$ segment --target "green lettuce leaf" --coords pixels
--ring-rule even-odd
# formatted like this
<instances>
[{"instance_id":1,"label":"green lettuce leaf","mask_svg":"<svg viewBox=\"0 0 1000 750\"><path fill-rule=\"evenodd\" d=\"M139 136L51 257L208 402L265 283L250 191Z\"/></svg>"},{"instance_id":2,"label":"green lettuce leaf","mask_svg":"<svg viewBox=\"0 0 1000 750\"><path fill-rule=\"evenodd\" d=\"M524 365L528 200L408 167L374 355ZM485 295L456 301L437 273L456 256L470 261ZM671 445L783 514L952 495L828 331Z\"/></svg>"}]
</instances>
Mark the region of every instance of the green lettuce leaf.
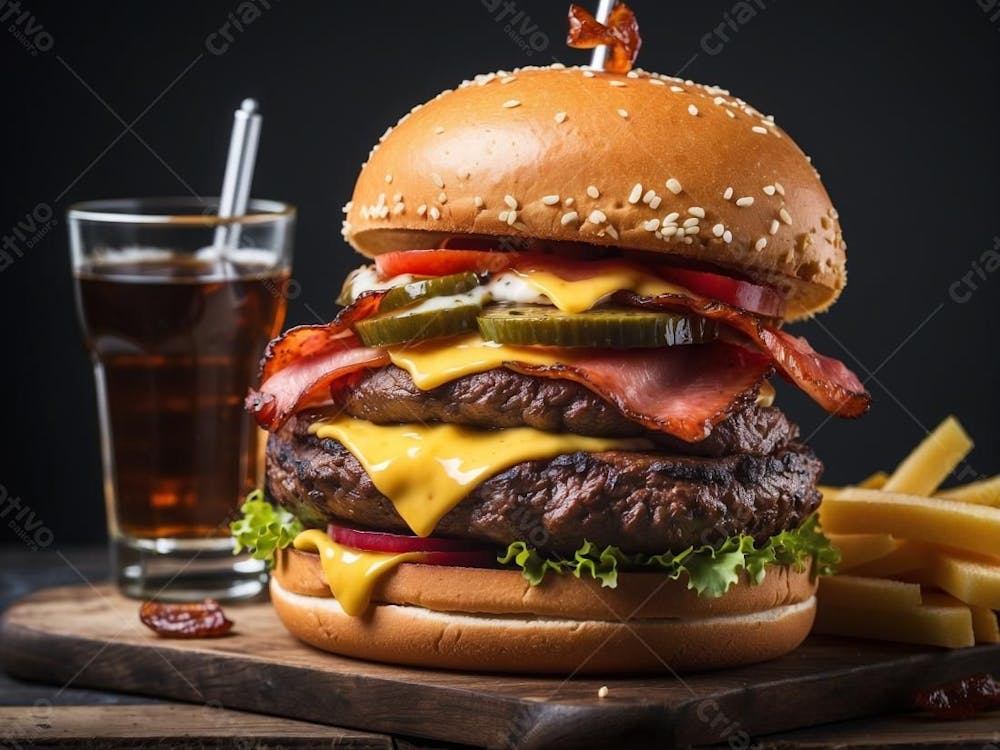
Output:
<instances>
[{"instance_id":1,"label":"green lettuce leaf","mask_svg":"<svg viewBox=\"0 0 1000 750\"><path fill-rule=\"evenodd\" d=\"M303 525L293 514L282 508L276 507L264 499L264 493L259 489L248 495L240 509L244 517L230 523L230 531L235 540L234 555L246 550L251 553L252 558L267 561L273 567L277 550L290 546L297 535L304 530Z\"/></svg>"},{"instance_id":2,"label":"green lettuce leaf","mask_svg":"<svg viewBox=\"0 0 1000 750\"><path fill-rule=\"evenodd\" d=\"M626 554L616 547L608 546L601 548L587 540L571 557L555 558L546 557L523 541L514 542L497 558L500 563L521 568L524 576L532 586L538 585L548 573L589 577L600 582L603 587L616 588L619 570L658 571L675 580L686 574L689 588L710 599L722 596L739 578L741 570L746 572L753 583L760 584L765 578L767 568L772 565L787 565L801 571L811 564L811 575L831 575L840 559L839 553L820 530L817 517L813 515L798 529L782 532L758 547L752 537L740 535L729 538L720 546L691 547L678 553L665 553L658 555Z\"/></svg>"}]
</instances>

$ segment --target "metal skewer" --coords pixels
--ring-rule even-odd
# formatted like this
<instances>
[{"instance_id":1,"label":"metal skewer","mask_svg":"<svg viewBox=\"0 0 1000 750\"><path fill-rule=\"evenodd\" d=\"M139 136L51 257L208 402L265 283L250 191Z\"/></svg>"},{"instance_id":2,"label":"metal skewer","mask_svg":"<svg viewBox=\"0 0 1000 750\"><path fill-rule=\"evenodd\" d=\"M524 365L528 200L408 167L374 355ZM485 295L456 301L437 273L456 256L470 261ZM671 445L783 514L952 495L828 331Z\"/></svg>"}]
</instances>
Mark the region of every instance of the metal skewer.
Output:
<instances>
[{"instance_id":1,"label":"metal skewer","mask_svg":"<svg viewBox=\"0 0 1000 750\"><path fill-rule=\"evenodd\" d=\"M607 54L607 45L600 45L593 49L590 68L596 70L604 70ZM617 0L599 0L598 8L594 16L597 21L602 24L606 24L611 11L615 5Z\"/></svg>"}]
</instances>

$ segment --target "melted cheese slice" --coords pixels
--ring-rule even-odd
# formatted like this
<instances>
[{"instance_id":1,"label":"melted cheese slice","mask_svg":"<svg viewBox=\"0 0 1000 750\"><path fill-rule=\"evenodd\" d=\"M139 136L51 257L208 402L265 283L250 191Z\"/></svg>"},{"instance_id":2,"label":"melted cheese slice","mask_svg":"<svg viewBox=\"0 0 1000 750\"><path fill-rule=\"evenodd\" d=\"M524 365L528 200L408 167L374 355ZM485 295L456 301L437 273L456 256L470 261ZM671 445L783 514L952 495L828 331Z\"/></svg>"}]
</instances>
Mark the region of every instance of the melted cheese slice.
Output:
<instances>
[{"instance_id":1,"label":"melted cheese slice","mask_svg":"<svg viewBox=\"0 0 1000 750\"><path fill-rule=\"evenodd\" d=\"M623 265L617 268L612 267L591 278L576 280L566 280L550 272L542 271L516 271L510 272L548 298L554 306L567 313L579 313L590 309L607 296L621 290L633 292L641 296L650 297L666 293L691 294L684 288L670 283L638 269Z\"/></svg>"},{"instance_id":2,"label":"melted cheese slice","mask_svg":"<svg viewBox=\"0 0 1000 750\"><path fill-rule=\"evenodd\" d=\"M392 553L362 551L336 543L323 531L315 529L300 532L292 543L297 550L318 553L327 581L334 596L348 615L359 616L367 609L373 588L379 579L403 562L421 562L424 558L424 552Z\"/></svg>"},{"instance_id":3,"label":"melted cheese slice","mask_svg":"<svg viewBox=\"0 0 1000 750\"><path fill-rule=\"evenodd\" d=\"M548 433L530 428L516 428L485 431L447 424L378 425L343 415L314 423L308 431L320 439L335 439L355 456L380 492L387 497L413 532L420 536L429 536L443 517L483 481L518 463L582 451L590 453L611 450L649 450L653 445L644 439L615 439Z\"/></svg>"}]
</instances>

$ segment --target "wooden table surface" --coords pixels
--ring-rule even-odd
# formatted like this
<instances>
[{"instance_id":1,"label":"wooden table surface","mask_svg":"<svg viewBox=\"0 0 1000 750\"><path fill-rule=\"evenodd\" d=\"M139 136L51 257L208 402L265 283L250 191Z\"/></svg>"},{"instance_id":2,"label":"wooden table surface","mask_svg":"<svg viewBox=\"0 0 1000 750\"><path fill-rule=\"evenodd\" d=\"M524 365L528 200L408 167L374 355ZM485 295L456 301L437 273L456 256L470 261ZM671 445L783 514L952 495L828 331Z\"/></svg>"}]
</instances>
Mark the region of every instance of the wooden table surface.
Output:
<instances>
[{"instance_id":1,"label":"wooden table surface","mask_svg":"<svg viewBox=\"0 0 1000 750\"><path fill-rule=\"evenodd\" d=\"M133 746L238 748L244 750L268 747L324 748L372 748L426 750L449 747L424 741L234 711L212 706L175 703L138 696L77 688L71 682L60 686L26 683L0 673L0 747L72 747L120 748ZM831 725L752 739L740 734L738 727L719 727L720 747L755 747L799 749L833 747L855 750L871 748L964 748L970 750L1000 750L1000 714L996 713L970 721L939 723L912 716L896 716ZM107 557L103 547L52 548L36 551L17 545L0 545L0 611L16 599L38 588L75 583L96 583L107 579Z\"/></svg>"}]
</instances>

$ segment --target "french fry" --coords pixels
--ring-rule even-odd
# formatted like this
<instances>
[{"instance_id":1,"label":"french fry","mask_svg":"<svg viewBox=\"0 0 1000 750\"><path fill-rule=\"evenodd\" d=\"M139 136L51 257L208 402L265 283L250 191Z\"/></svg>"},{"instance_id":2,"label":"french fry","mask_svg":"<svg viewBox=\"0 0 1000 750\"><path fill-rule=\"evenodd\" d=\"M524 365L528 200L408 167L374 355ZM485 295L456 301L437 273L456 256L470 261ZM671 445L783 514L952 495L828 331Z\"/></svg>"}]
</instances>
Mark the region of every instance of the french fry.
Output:
<instances>
[{"instance_id":1,"label":"french fry","mask_svg":"<svg viewBox=\"0 0 1000 750\"><path fill-rule=\"evenodd\" d=\"M979 505L984 505L994 507L1000 507L1000 474L991 478L963 485L938 492L936 496L940 498L959 501Z\"/></svg>"},{"instance_id":2,"label":"french fry","mask_svg":"<svg viewBox=\"0 0 1000 750\"><path fill-rule=\"evenodd\" d=\"M897 610L869 609L836 606L819 597L814 632L822 634L865 638L955 648L974 646L976 641L971 610L967 607L925 605Z\"/></svg>"},{"instance_id":3,"label":"french fry","mask_svg":"<svg viewBox=\"0 0 1000 750\"><path fill-rule=\"evenodd\" d=\"M882 488L886 492L901 493L924 496L931 496L941 483L971 450L973 446L972 441L954 416L949 416L912 451L895 470Z\"/></svg>"},{"instance_id":4,"label":"french fry","mask_svg":"<svg viewBox=\"0 0 1000 750\"><path fill-rule=\"evenodd\" d=\"M947 500L856 488L847 488L822 503L820 510L821 525L827 533L862 534L886 533L901 539L909 539L957 548L989 556L997 552L1000 535L1000 509Z\"/></svg>"},{"instance_id":5,"label":"french fry","mask_svg":"<svg viewBox=\"0 0 1000 750\"><path fill-rule=\"evenodd\" d=\"M893 611L918 608L922 603L920 584L881 579L859 577L848 575L837 575L819 578L818 598L825 606L884 611Z\"/></svg>"},{"instance_id":6,"label":"french fry","mask_svg":"<svg viewBox=\"0 0 1000 750\"><path fill-rule=\"evenodd\" d=\"M897 540L898 548L881 558L859 566L850 571L851 575L879 578L892 578L918 569L926 563L926 545L906 540Z\"/></svg>"},{"instance_id":7,"label":"french fry","mask_svg":"<svg viewBox=\"0 0 1000 750\"><path fill-rule=\"evenodd\" d=\"M996 613L989 608L974 605L970 606L950 595L942 592L932 591L924 591L922 595L925 603L934 606L946 606L969 609L971 613L974 635L977 644L987 644L1000 643L1000 626Z\"/></svg>"},{"instance_id":8,"label":"french fry","mask_svg":"<svg viewBox=\"0 0 1000 750\"><path fill-rule=\"evenodd\" d=\"M994 609L1000 609L1000 560L975 559L957 552L932 548L927 548L924 554L925 560L922 566L907 573L908 578L923 584L937 587L968 604Z\"/></svg>"},{"instance_id":9,"label":"french fry","mask_svg":"<svg viewBox=\"0 0 1000 750\"><path fill-rule=\"evenodd\" d=\"M890 534L827 534L831 541L839 550L841 554L841 561L837 567L838 571L845 573L857 567L885 557L898 549L900 545Z\"/></svg>"},{"instance_id":10,"label":"french fry","mask_svg":"<svg viewBox=\"0 0 1000 750\"><path fill-rule=\"evenodd\" d=\"M865 489L882 489L885 485L889 478L888 473L881 471L877 471L855 485L856 486Z\"/></svg>"}]
</instances>

